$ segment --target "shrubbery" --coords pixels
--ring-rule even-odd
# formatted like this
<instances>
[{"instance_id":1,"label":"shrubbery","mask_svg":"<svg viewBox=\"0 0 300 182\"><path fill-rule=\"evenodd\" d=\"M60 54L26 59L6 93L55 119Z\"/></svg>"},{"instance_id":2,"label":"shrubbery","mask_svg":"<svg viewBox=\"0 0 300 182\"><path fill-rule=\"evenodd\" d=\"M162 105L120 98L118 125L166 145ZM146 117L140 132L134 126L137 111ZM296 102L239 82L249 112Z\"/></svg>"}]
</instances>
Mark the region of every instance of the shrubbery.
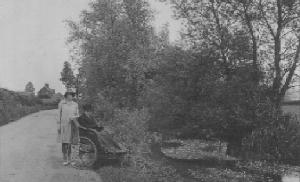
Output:
<instances>
[{"instance_id":1,"label":"shrubbery","mask_svg":"<svg viewBox=\"0 0 300 182\"><path fill-rule=\"evenodd\" d=\"M8 123L13 120L15 120L24 116L28 114L36 112L44 108L41 101L39 99L32 95L22 95L16 92L15 92L5 89L0 88L0 125L3 125Z\"/></svg>"}]
</instances>

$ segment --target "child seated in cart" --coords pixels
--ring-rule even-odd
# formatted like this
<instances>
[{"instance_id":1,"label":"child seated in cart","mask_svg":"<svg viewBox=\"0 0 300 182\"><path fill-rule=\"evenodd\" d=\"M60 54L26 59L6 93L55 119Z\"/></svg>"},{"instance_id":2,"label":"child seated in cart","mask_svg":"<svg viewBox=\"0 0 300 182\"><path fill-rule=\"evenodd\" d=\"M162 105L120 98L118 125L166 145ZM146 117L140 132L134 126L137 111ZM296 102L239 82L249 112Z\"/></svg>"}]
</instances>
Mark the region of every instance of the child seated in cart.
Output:
<instances>
[{"instance_id":1,"label":"child seated in cart","mask_svg":"<svg viewBox=\"0 0 300 182\"><path fill-rule=\"evenodd\" d=\"M111 153L120 153L125 152L125 148L116 142L114 140L110 133L104 129L104 127L99 125L94 117L92 113L93 109L91 105L92 104L84 104L83 107L83 113L78 119L78 123L79 123L81 127L86 128L93 131L97 134L97 139L101 146L103 146L106 150L106 152Z\"/></svg>"},{"instance_id":2,"label":"child seated in cart","mask_svg":"<svg viewBox=\"0 0 300 182\"><path fill-rule=\"evenodd\" d=\"M78 121L81 127L87 128L90 129L94 129L100 132L102 129L103 131L103 127L98 125L97 121L96 120L92 115L92 106L90 104L86 104L82 106L83 110L83 114L78 118Z\"/></svg>"}]
</instances>

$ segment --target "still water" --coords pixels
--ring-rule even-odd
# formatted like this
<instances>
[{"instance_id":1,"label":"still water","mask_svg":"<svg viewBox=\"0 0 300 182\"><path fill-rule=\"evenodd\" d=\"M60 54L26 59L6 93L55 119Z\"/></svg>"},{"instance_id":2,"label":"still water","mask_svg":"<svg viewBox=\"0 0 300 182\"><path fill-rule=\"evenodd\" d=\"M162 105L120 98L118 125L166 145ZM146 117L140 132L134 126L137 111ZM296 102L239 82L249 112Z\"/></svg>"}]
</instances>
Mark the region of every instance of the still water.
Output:
<instances>
[{"instance_id":1,"label":"still water","mask_svg":"<svg viewBox=\"0 0 300 182\"><path fill-rule=\"evenodd\" d=\"M298 85L297 87L293 87L287 91L286 96L285 94L285 99L283 99L287 101L300 100L300 88Z\"/></svg>"},{"instance_id":2,"label":"still water","mask_svg":"<svg viewBox=\"0 0 300 182\"><path fill-rule=\"evenodd\" d=\"M300 182L300 177L299 173L295 172L293 173L292 173L288 175L282 177L282 182Z\"/></svg>"},{"instance_id":3,"label":"still water","mask_svg":"<svg viewBox=\"0 0 300 182\"><path fill-rule=\"evenodd\" d=\"M285 101L291 101L300 100L300 87L295 87L287 91L285 98ZM300 173L298 172L293 172L286 175L282 176L282 182L300 182ZM298 118L300 118L300 106L298 105L287 105L282 107L283 111L292 113L297 115Z\"/></svg>"}]
</instances>

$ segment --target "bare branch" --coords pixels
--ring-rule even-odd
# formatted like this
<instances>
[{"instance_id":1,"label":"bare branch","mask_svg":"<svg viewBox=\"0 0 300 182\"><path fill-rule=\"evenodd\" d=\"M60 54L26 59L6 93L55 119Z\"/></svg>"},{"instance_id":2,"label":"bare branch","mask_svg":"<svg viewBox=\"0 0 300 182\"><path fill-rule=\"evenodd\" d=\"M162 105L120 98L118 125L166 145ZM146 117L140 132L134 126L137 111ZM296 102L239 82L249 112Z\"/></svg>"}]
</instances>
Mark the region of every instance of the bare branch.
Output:
<instances>
[{"instance_id":1,"label":"bare branch","mask_svg":"<svg viewBox=\"0 0 300 182\"><path fill-rule=\"evenodd\" d=\"M262 1L260 0L259 4L259 8L261 15L267 26L267 27L269 30L272 36L275 38L276 34L275 36L275 33L268 20L266 17L266 14L264 12Z\"/></svg>"},{"instance_id":2,"label":"bare branch","mask_svg":"<svg viewBox=\"0 0 300 182\"><path fill-rule=\"evenodd\" d=\"M283 26L285 26L289 23L295 20L300 19L300 17L296 16L298 17L288 17L283 20Z\"/></svg>"},{"instance_id":3,"label":"bare branch","mask_svg":"<svg viewBox=\"0 0 300 182\"><path fill-rule=\"evenodd\" d=\"M282 35L280 36L283 37L284 37L289 34L295 31L296 30L290 30L288 31Z\"/></svg>"}]
</instances>

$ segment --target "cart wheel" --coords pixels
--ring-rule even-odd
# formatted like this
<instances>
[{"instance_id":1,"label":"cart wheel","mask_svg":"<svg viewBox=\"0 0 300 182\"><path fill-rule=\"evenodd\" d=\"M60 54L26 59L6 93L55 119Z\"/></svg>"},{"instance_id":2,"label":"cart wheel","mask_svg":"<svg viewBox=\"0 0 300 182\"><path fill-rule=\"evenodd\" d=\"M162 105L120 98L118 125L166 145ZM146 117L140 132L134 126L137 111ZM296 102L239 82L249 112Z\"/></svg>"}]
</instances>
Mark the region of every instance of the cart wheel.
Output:
<instances>
[{"instance_id":1,"label":"cart wheel","mask_svg":"<svg viewBox=\"0 0 300 182\"><path fill-rule=\"evenodd\" d=\"M98 151L97 142L96 142L89 136L80 136L79 151L79 153L80 165L89 168L91 168L95 166L98 160L99 155Z\"/></svg>"}]
</instances>

